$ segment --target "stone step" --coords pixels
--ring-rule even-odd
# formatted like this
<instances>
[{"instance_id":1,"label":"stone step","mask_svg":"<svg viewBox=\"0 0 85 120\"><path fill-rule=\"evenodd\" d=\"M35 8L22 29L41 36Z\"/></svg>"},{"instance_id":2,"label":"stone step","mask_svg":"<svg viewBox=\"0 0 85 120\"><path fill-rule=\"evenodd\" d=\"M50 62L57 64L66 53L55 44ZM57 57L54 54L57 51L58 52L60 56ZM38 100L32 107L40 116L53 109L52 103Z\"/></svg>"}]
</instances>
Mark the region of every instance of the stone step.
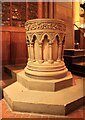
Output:
<instances>
[{"instance_id":1,"label":"stone step","mask_svg":"<svg viewBox=\"0 0 85 120\"><path fill-rule=\"evenodd\" d=\"M65 115L74 110L80 106L84 104L82 103L85 102L85 94L83 92L85 88L85 87L83 87L85 84L85 80L83 79L78 79L76 84L74 86L70 87L67 88L59 91L54 92L42 91L29 90L23 86L18 82L16 82L4 89L4 97L5 99L8 103L12 109L12 110L17 111L29 112L36 113L48 114L55 115Z\"/></svg>"},{"instance_id":2,"label":"stone step","mask_svg":"<svg viewBox=\"0 0 85 120\"><path fill-rule=\"evenodd\" d=\"M58 79L54 78L50 79L43 79L37 78L39 79L35 78L31 77L33 76L29 77L31 76L25 74L24 70L23 70L17 74L17 81L23 85L25 87L31 90L47 91L57 91L65 88L73 85L73 81L72 76L70 72L68 72L66 77Z\"/></svg>"},{"instance_id":3,"label":"stone step","mask_svg":"<svg viewBox=\"0 0 85 120\"><path fill-rule=\"evenodd\" d=\"M32 90L36 90L51 91L55 91L66 88L67 87L71 86L73 85L73 81L72 76L70 72L68 72L67 76L61 79L56 79L55 76L53 80L53 78L49 80L50 79L45 80L47 79L42 79L42 80L38 78L39 79L35 78L30 78L29 75L27 75L25 74L23 69L24 65L23 65L19 67L19 64L18 66L14 65L16 66L12 65L7 65L6 67L5 65L5 69L4 67L6 73L9 73L7 74L12 76L12 79L17 80L19 81L17 82L19 82L25 87Z\"/></svg>"}]
</instances>

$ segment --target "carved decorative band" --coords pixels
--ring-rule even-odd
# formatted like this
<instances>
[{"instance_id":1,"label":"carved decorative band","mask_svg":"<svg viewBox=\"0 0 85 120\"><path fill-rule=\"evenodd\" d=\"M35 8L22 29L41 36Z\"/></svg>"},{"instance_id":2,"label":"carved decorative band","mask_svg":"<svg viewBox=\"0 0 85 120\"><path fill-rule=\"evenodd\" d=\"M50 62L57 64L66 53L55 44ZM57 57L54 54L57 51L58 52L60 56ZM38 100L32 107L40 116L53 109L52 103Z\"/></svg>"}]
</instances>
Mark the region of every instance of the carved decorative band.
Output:
<instances>
[{"instance_id":1,"label":"carved decorative band","mask_svg":"<svg viewBox=\"0 0 85 120\"><path fill-rule=\"evenodd\" d=\"M26 31L39 30L55 30L66 31L66 25L64 24L65 23L58 20L56 20L52 19L54 20L42 19L44 20L41 19L40 21L38 20L37 19L35 23L35 20L31 20L31 23L30 20L26 22L25 26L26 30Z\"/></svg>"}]
</instances>

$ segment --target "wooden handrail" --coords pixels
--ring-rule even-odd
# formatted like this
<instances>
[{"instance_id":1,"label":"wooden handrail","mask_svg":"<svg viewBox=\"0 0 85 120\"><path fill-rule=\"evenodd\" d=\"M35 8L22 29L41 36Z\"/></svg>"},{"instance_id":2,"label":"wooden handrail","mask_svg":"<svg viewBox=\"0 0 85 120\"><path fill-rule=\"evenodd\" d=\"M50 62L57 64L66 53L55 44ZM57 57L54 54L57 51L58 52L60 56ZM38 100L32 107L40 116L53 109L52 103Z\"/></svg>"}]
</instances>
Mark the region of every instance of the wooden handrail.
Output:
<instances>
[{"instance_id":1,"label":"wooden handrail","mask_svg":"<svg viewBox=\"0 0 85 120\"><path fill-rule=\"evenodd\" d=\"M84 34L83 30L79 29L81 28L79 27L75 24L73 25L75 26Z\"/></svg>"}]
</instances>

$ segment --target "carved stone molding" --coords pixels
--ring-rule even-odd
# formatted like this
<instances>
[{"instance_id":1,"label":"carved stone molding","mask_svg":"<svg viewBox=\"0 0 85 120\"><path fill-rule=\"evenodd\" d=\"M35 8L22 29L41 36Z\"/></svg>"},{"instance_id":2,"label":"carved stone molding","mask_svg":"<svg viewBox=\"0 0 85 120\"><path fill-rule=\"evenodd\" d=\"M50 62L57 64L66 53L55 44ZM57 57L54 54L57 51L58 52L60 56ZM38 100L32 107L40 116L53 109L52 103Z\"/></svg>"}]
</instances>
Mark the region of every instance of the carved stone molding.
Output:
<instances>
[{"instance_id":1,"label":"carved stone molding","mask_svg":"<svg viewBox=\"0 0 85 120\"><path fill-rule=\"evenodd\" d=\"M59 38L59 40L61 40L61 36L65 36L66 32L66 26L64 22L60 20L52 19L33 19L35 20L30 20L26 22L25 26L27 37L27 41L29 38L30 43L32 41L34 36L36 36L36 38L38 42L38 43L42 43L42 41L47 34L49 41L53 42L58 34Z\"/></svg>"},{"instance_id":2,"label":"carved stone molding","mask_svg":"<svg viewBox=\"0 0 85 120\"><path fill-rule=\"evenodd\" d=\"M66 26L64 22L60 20L52 19L47 19L49 20L45 19L35 19L35 21L33 20L27 21L25 25L26 31L30 31L39 30L55 30L66 31Z\"/></svg>"}]
</instances>

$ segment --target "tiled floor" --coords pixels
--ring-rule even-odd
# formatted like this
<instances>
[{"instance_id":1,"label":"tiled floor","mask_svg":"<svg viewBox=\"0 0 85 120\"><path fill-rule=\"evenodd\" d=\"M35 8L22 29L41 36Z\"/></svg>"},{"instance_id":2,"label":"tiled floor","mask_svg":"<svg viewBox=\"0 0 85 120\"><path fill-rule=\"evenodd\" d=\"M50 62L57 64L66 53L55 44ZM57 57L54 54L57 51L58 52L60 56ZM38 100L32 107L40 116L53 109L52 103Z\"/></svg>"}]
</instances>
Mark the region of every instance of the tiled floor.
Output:
<instances>
[{"instance_id":1,"label":"tiled floor","mask_svg":"<svg viewBox=\"0 0 85 120\"><path fill-rule=\"evenodd\" d=\"M69 114L65 116L60 116L46 115L40 114L28 113L16 112L12 111L4 99L4 98L0 100L0 107L3 109L0 109L0 119L1 117L4 118L19 118L21 120L21 118L30 118L28 119L34 118L35 120L35 118L43 120L43 119L50 120L50 119L55 120L53 119L60 120L75 120L73 119L78 120L84 120L85 110L85 106L83 106ZM3 71L3 80L0 80L0 86L4 87L3 88L9 85L10 84L11 84L16 81L14 80L5 73ZM73 74L73 78L76 80L81 77L74 75ZM17 71L16 69L16 72L19 72L19 70Z\"/></svg>"}]
</instances>

